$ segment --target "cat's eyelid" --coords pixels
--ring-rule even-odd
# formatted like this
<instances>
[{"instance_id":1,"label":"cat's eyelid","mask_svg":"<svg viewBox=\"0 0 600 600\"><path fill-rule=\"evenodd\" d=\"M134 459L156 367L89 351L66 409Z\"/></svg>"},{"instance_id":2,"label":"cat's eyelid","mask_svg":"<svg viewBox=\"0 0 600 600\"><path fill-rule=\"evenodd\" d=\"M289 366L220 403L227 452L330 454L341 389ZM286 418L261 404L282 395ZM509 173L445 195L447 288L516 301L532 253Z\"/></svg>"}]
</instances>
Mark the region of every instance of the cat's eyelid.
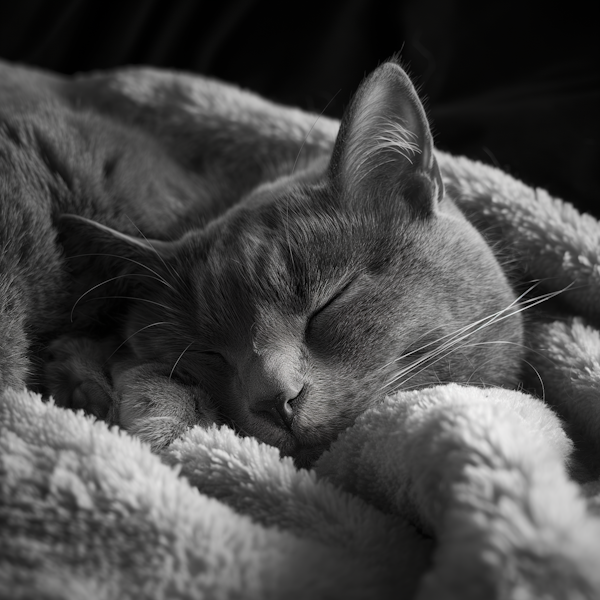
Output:
<instances>
[{"instance_id":1,"label":"cat's eyelid","mask_svg":"<svg viewBox=\"0 0 600 600\"><path fill-rule=\"evenodd\" d=\"M310 317L311 319L313 318L326 309L337 300L347 292L350 287L356 280L356 278L353 278L345 284L336 292L323 304L319 306L316 310L314 310Z\"/></svg>"}]
</instances>

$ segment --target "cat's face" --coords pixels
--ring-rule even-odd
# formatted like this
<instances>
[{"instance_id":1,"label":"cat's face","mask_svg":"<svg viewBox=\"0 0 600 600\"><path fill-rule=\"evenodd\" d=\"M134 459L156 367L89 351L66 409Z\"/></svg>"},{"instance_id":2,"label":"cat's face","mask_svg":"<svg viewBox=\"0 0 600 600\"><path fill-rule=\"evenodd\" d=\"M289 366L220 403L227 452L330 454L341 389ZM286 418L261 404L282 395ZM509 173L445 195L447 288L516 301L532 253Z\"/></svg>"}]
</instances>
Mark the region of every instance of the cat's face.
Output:
<instances>
[{"instance_id":1,"label":"cat's face","mask_svg":"<svg viewBox=\"0 0 600 600\"><path fill-rule=\"evenodd\" d=\"M144 249L146 263L167 282L153 287L153 303L142 303L133 309L128 329L134 351L143 360L172 363L174 377L203 386L225 418L242 432L276 446L303 466L311 462L368 407L393 391L453 381L476 384L513 385L518 372L521 323L513 305L514 296L489 248L449 200L445 199L427 123L413 88L397 65L384 65L362 87L344 119L331 163L317 171L264 185L219 220L173 244Z\"/></svg>"},{"instance_id":2,"label":"cat's face","mask_svg":"<svg viewBox=\"0 0 600 600\"><path fill-rule=\"evenodd\" d=\"M390 207L348 208L331 187L320 185L288 189L256 208L240 209L202 236L192 236L179 252L192 259L190 270L180 262L172 266L180 273L187 271L187 299L173 334L141 335L137 353L159 355L171 346L169 362L179 360L175 372L185 380L203 383L226 417L242 431L280 448L286 454L308 458L317 454L364 410L394 390L451 381L509 385L518 370L513 346L481 342L519 341L520 331L511 318L477 332L478 322L508 307L514 299L487 247L465 222L440 211L427 220L412 220ZM131 333L148 322L147 316L131 325Z\"/></svg>"}]
</instances>

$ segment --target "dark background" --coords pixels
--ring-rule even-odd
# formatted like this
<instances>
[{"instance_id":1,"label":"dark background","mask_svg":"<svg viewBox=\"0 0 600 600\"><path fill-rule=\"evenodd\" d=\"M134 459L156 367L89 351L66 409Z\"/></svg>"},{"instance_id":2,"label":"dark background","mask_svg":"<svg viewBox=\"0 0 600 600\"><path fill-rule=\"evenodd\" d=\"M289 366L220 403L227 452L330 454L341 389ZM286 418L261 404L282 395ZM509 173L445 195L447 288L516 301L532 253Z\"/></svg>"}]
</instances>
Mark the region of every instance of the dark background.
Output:
<instances>
[{"instance_id":1,"label":"dark background","mask_svg":"<svg viewBox=\"0 0 600 600\"><path fill-rule=\"evenodd\" d=\"M424 96L439 148L497 165L532 185L540 186L600 217L600 48L596 5L591 2L548 2L464 0L349 0L345 1L225 0L124 0L115 3L104 0L0 0L0 57L66 73L108 68L129 64L145 64L206 74L241 84L275 100L339 117L361 78L392 54L397 53Z\"/></svg>"}]
</instances>

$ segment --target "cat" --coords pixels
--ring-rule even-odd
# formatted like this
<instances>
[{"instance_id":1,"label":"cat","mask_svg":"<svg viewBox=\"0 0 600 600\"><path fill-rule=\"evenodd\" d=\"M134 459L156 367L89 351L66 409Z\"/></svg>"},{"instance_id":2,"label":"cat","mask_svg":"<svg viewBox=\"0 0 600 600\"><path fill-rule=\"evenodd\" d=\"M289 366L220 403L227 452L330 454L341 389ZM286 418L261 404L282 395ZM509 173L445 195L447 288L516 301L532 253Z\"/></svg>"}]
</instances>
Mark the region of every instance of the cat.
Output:
<instances>
[{"instance_id":1,"label":"cat","mask_svg":"<svg viewBox=\"0 0 600 600\"><path fill-rule=\"evenodd\" d=\"M445 193L426 114L411 81L394 58L380 66L363 81L344 114L332 151L285 142L257 122L243 127L221 115L215 102L194 164L130 124L41 99L23 113L2 110L2 255L0 323L4 338L0 353L3 386L38 383L63 406L81 408L140 436L158 452L194 424L225 423L278 449L301 467L310 466L363 411L392 392L449 382L512 387L518 383L522 356L523 326L516 295L492 250Z\"/></svg>"}]
</instances>

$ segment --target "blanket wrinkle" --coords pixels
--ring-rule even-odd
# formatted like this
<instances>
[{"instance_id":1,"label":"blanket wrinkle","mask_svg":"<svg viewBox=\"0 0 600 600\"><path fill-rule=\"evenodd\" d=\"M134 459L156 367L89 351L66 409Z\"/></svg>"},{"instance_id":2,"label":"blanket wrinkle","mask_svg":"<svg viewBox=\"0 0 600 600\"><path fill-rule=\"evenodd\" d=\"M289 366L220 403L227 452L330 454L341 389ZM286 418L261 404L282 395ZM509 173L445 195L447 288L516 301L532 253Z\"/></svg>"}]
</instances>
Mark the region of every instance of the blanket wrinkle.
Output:
<instances>
[{"instance_id":1,"label":"blanket wrinkle","mask_svg":"<svg viewBox=\"0 0 600 600\"><path fill-rule=\"evenodd\" d=\"M600 223L543 190L532 188L496 168L442 152L436 152L447 191L481 231L499 232L503 258L515 265L539 295L558 293L555 313L526 312L528 363L543 383L536 396L519 391L450 385L396 393L367 411L336 440L311 471L297 470L273 449L224 427L188 430L158 457L134 437L76 412L64 410L26 390L7 390L0 397L0 599L85 600L191 598L307 599L320 598L515 599L598 599L600 590ZM305 141L306 156L332 148L338 128L337 121L274 105L248 92L196 76L158 70L133 68L66 79L38 74L30 86L32 95L51 93L61 100L138 126L186 165L193 165L198 124L210 114L209 97L240 120L240 144L248 143L244 130L259 125L275 139Z\"/></svg>"},{"instance_id":2,"label":"blanket wrinkle","mask_svg":"<svg viewBox=\"0 0 600 600\"><path fill-rule=\"evenodd\" d=\"M411 526L400 520L392 521L357 497L346 493L326 481L318 481L315 472L295 469L290 458L280 459L277 449L262 444L251 438L239 439L230 428L214 428L207 430L195 427L187 436L172 445L163 455L163 461L181 466L181 474L197 489L228 504L239 512L252 515L253 520L267 526L275 526L294 532L297 536L314 538L329 544L334 543L363 549L365 555L380 563L388 562L391 555L404 544L405 560L425 560L431 542L418 534ZM421 553L417 551L420 545L424 549Z\"/></svg>"},{"instance_id":3,"label":"blanket wrinkle","mask_svg":"<svg viewBox=\"0 0 600 600\"><path fill-rule=\"evenodd\" d=\"M392 590L415 586L410 573L398 578L398 572L369 563L369 556L359 558L342 545L331 546L297 538L284 531L253 524L250 518L237 513L216 500L200 493L136 439L110 429L103 423L56 407L53 403L44 404L38 395L7 391L0 404L1 502L0 598L47 598L45 583L48 574L58 570L65 581L75 580L88 587L98 586L107 598L171 597L194 598L206 594L213 597L277 598L335 597L341 580L349 587L343 591L347 598L392 597ZM35 437L45 430L45 440ZM12 432L5 426L12 421ZM75 480L79 486L73 494Z\"/></svg>"},{"instance_id":4,"label":"blanket wrinkle","mask_svg":"<svg viewBox=\"0 0 600 600\"><path fill-rule=\"evenodd\" d=\"M567 425L569 433L576 438L587 454L587 469L596 477L600 476L600 409L599 405L600 373L600 332L579 317L572 317L564 320L538 324L534 330L535 345L541 353L534 359L541 378L544 382L544 394L546 402L557 410Z\"/></svg>"},{"instance_id":5,"label":"blanket wrinkle","mask_svg":"<svg viewBox=\"0 0 600 600\"><path fill-rule=\"evenodd\" d=\"M545 597L549 590L561 597L587 589L588 582L600 583L597 569L600 544L600 521L590 521L585 504L576 486L569 481L563 463L572 449L558 419L539 402L521 393L504 390L489 390L483 395L477 390L450 385L440 390L435 388L416 392L399 392L385 402L385 410L367 412L357 421L356 426L346 431L331 451L316 466L316 472L377 502L385 501L386 509L412 518L416 515L437 540L433 568L424 579L419 597L430 598L494 597L498 583L508 571L512 576L505 581L508 597L518 597L517 591L527 590L528 597ZM347 459L346 447L360 448L363 458L359 470L348 464L340 467ZM566 582L547 577L546 570L568 571L572 567ZM398 422L404 435L398 440ZM407 482L402 488L396 485L397 480ZM516 448L513 442L515 438L521 441Z\"/></svg>"}]
</instances>

